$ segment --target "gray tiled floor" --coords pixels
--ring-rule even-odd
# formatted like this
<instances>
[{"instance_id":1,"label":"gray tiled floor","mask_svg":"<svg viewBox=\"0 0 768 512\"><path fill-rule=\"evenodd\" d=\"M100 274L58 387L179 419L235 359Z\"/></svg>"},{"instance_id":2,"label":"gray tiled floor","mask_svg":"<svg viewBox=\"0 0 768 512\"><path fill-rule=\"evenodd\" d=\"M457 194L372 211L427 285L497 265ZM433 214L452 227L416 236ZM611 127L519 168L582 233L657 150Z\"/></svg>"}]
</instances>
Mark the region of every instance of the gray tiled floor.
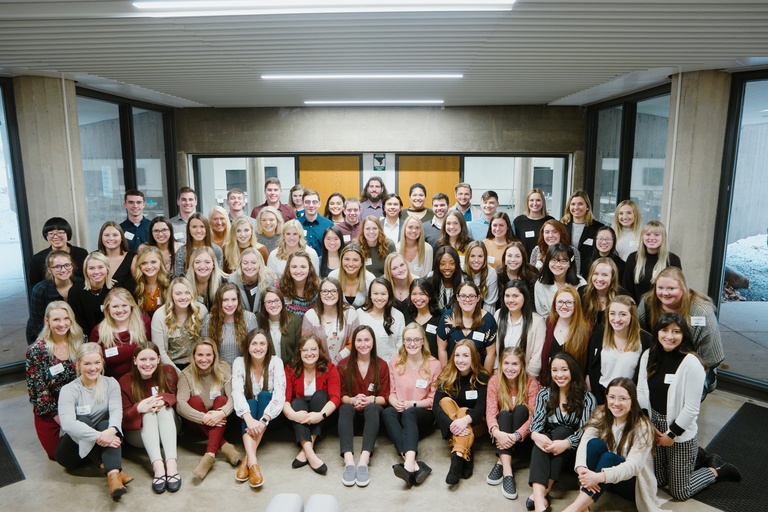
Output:
<instances>
[{"instance_id":1,"label":"gray tiled floor","mask_svg":"<svg viewBox=\"0 0 768 512\"><path fill-rule=\"evenodd\" d=\"M444 482L449 463L447 444L434 433L420 443L420 457L434 467L434 472L422 486L408 490L392 475L391 466L397 459L391 444L383 435L379 438L371 469L371 485L366 488L344 488L340 480L343 464L338 455L338 439L332 435L319 443L319 454L330 468L326 477L316 475L307 468L292 470L289 463L297 452L289 441L268 441L259 451L259 460L265 479L265 486L258 492L234 482L235 469L219 459L203 483L192 483L191 471L202 453L202 444L183 445L179 451L179 463L184 484L179 493L156 496L150 490L149 466L143 453L135 450L126 451L124 469L136 478L120 503L115 504L109 498L104 476L75 476L67 474L56 464L47 460L34 433L31 407L28 403L24 382L0 386L0 424L26 474L27 480L0 489L0 511L54 510L147 510L158 507L168 510L263 510L276 493L297 492L306 499L313 493L327 493L335 495L344 511L440 510L445 511L473 510L478 511L502 510L523 511L525 499L530 491L527 482L527 469L516 470L516 476L520 497L515 501L508 501L501 495L500 488L488 486L484 479L495 459L491 447L484 443L478 451L475 476L450 490ZM706 445L745 400L739 396L717 391L704 402L699 422L701 443ZM608 495L591 509L603 511L625 511L634 509L631 504L619 498ZM682 503L670 502L665 505L665 509L683 512L703 512L714 510L694 500ZM553 510L562 510L576 492L560 488L554 493ZM660 494L666 501L668 497L662 490Z\"/></svg>"}]
</instances>

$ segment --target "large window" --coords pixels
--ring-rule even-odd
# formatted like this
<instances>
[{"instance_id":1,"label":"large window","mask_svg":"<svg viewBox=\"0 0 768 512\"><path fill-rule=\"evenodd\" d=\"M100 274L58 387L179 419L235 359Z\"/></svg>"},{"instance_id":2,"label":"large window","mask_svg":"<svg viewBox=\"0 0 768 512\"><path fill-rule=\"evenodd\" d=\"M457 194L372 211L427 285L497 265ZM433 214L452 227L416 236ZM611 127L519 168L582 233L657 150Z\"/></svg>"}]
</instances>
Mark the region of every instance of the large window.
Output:
<instances>
[{"instance_id":1,"label":"large window","mask_svg":"<svg viewBox=\"0 0 768 512\"><path fill-rule=\"evenodd\" d=\"M99 230L106 220L122 221L127 217L123 205L125 191L134 188L144 192L146 201L145 216L149 218L162 214L175 215L175 208L168 210L166 198L169 185L174 188L175 178L168 170L172 167L167 160L169 142L166 131L168 111L151 109L143 105L137 106L119 98L93 96L90 92L78 90L77 102L81 152L88 218L87 235L87 248L96 249Z\"/></svg>"},{"instance_id":2,"label":"large window","mask_svg":"<svg viewBox=\"0 0 768 512\"><path fill-rule=\"evenodd\" d=\"M23 182L23 177L15 172L11 151L12 147L10 138L8 121L12 110L5 100L11 91L10 81L0 81L0 259L3 263L0 267L0 366L24 360L27 346L24 333L28 315L23 252L20 224L28 218L24 200L19 202L18 197L23 197L23 183L17 183L17 178Z\"/></svg>"},{"instance_id":3,"label":"large window","mask_svg":"<svg viewBox=\"0 0 768 512\"><path fill-rule=\"evenodd\" d=\"M589 112L589 141L587 149L587 172L585 180L585 189L592 192L593 206L599 220L608 224L612 222L616 204L624 199L632 199L638 204L643 222L660 219L670 98L669 87L665 86L644 93L591 108Z\"/></svg>"},{"instance_id":4,"label":"large window","mask_svg":"<svg viewBox=\"0 0 768 512\"><path fill-rule=\"evenodd\" d=\"M766 232L768 221L764 212L768 206L768 181L764 178L768 163L768 72L764 72L734 76L724 169L712 270L714 285L710 287L711 297L720 297L719 321L726 357L723 369L741 376L761 381L768 386L768 325L765 320L768 316L768 248L766 244Z\"/></svg>"}]
</instances>

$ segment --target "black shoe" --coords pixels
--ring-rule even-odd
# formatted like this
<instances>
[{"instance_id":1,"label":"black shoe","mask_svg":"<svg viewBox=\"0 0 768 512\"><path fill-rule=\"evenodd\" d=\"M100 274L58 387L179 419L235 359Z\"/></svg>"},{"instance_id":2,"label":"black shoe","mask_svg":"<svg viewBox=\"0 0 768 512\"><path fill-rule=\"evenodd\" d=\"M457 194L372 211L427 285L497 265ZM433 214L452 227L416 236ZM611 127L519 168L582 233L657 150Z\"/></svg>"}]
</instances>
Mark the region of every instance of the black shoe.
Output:
<instances>
[{"instance_id":1,"label":"black shoe","mask_svg":"<svg viewBox=\"0 0 768 512\"><path fill-rule=\"evenodd\" d=\"M464 461L463 467L461 473L461 479L469 479L473 474L474 464L474 460L470 452L470 459Z\"/></svg>"},{"instance_id":2,"label":"black shoe","mask_svg":"<svg viewBox=\"0 0 768 512\"><path fill-rule=\"evenodd\" d=\"M503 468L500 463L496 463L493 467L486 479L486 482L490 485L498 485L502 483L503 479Z\"/></svg>"},{"instance_id":3,"label":"black shoe","mask_svg":"<svg viewBox=\"0 0 768 512\"><path fill-rule=\"evenodd\" d=\"M299 459L295 459L292 463L292 468L296 469L301 468L309 464L309 462L307 461L300 461Z\"/></svg>"},{"instance_id":4,"label":"black shoe","mask_svg":"<svg viewBox=\"0 0 768 512\"><path fill-rule=\"evenodd\" d=\"M535 509L535 505L534 501L532 497L529 497L526 501L526 509L530 511L532 511ZM545 497L549 507L549 498L548 493Z\"/></svg>"},{"instance_id":5,"label":"black shoe","mask_svg":"<svg viewBox=\"0 0 768 512\"><path fill-rule=\"evenodd\" d=\"M325 475L326 474L328 469L326 464L324 463L319 466L320 467L315 468L310 466L312 470L316 473L321 475Z\"/></svg>"},{"instance_id":6,"label":"black shoe","mask_svg":"<svg viewBox=\"0 0 768 512\"><path fill-rule=\"evenodd\" d=\"M153 491L158 494L161 494L165 492L167 488L167 483L166 476L165 475L158 477L154 477L151 486Z\"/></svg>"},{"instance_id":7,"label":"black shoe","mask_svg":"<svg viewBox=\"0 0 768 512\"><path fill-rule=\"evenodd\" d=\"M395 476L403 480L406 484L406 488L410 489L414 485L415 481L414 473L407 471L402 463L400 463L392 466Z\"/></svg>"},{"instance_id":8,"label":"black shoe","mask_svg":"<svg viewBox=\"0 0 768 512\"><path fill-rule=\"evenodd\" d=\"M451 456L451 461L450 468L447 475L445 480L447 485L455 485L459 483L465 460L458 454L454 452Z\"/></svg>"},{"instance_id":9,"label":"black shoe","mask_svg":"<svg viewBox=\"0 0 768 512\"><path fill-rule=\"evenodd\" d=\"M717 468L724 465L726 463L724 459L719 455L714 453L706 456L702 466L700 467L706 467ZM697 461L698 463L698 458Z\"/></svg>"},{"instance_id":10,"label":"black shoe","mask_svg":"<svg viewBox=\"0 0 768 512\"><path fill-rule=\"evenodd\" d=\"M503 476L502 489L502 493L505 498L512 500L516 499L518 495L514 478L511 474L510 476Z\"/></svg>"},{"instance_id":11,"label":"black shoe","mask_svg":"<svg viewBox=\"0 0 768 512\"><path fill-rule=\"evenodd\" d=\"M697 452L697 456L695 462L694 469L698 469L702 467L712 467L708 465L707 460L709 457L705 449L699 446Z\"/></svg>"},{"instance_id":12,"label":"black shoe","mask_svg":"<svg viewBox=\"0 0 768 512\"><path fill-rule=\"evenodd\" d=\"M415 473L415 477L414 478L415 484L419 485L423 483L427 477L432 471L432 468L422 461L416 461L419 468Z\"/></svg>"},{"instance_id":13,"label":"black shoe","mask_svg":"<svg viewBox=\"0 0 768 512\"><path fill-rule=\"evenodd\" d=\"M167 476L166 478L168 491L173 492L177 492L181 487L182 482L180 476L177 472L176 474Z\"/></svg>"},{"instance_id":14,"label":"black shoe","mask_svg":"<svg viewBox=\"0 0 768 512\"><path fill-rule=\"evenodd\" d=\"M727 463L715 468L718 473L718 476L715 481L721 482L726 481L737 482L741 482L742 476L740 472L737 467L729 463Z\"/></svg>"}]
</instances>

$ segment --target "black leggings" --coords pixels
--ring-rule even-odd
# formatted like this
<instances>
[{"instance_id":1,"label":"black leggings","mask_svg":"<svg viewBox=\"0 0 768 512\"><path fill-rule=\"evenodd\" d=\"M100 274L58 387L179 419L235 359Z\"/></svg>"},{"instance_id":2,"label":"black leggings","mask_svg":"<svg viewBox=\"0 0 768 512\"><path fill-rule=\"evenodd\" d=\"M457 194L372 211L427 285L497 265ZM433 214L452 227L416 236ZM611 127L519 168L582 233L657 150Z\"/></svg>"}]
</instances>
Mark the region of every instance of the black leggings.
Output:
<instances>
[{"instance_id":1,"label":"black leggings","mask_svg":"<svg viewBox=\"0 0 768 512\"><path fill-rule=\"evenodd\" d=\"M538 483L547 486L550 479L558 482L561 474L565 457L571 450L567 450L559 455L554 455L544 452L534 443L531 456L529 484ZM553 440L564 440L574 434L573 430L566 426L559 425L555 427L551 434L547 433L541 433Z\"/></svg>"},{"instance_id":2,"label":"black leggings","mask_svg":"<svg viewBox=\"0 0 768 512\"><path fill-rule=\"evenodd\" d=\"M363 411L358 411L350 404L341 404L339 409L338 428L338 432L340 443L340 452L342 456L346 453L354 451L353 444L355 426L363 423L363 432L362 451L367 451L373 454L376 438L379 432L380 420L383 408L375 403L366 405Z\"/></svg>"},{"instance_id":3,"label":"black leggings","mask_svg":"<svg viewBox=\"0 0 768 512\"><path fill-rule=\"evenodd\" d=\"M420 438L430 433L434 427L434 417L432 411L424 408L411 408L399 413L392 407L387 407L382 414L382 420L389 436L399 453L403 454L409 451L418 452L418 442Z\"/></svg>"},{"instance_id":4,"label":"black leggings","mask_svg":"<svg viewBox=\"0 0 768 512\"><path fill-rule=\"evenodd\" d=\"M310 399L302 398L294 398L291 402L291 407L296 411L320 412L330 399L327 391L321 390L315 392ZM305 441L311 441L313 436L321 436L322 430L325 420L318 423L313 425L309 425L292 422L297 444L300 444Z\"/></svg>"},{"instance_id":5,"label":"black leggings","mask_svg":"<svg viewBox=\"0 0 768 512\"><path fill-rule=\"evenodd\" d=\"M121 447L114 448L108 447L103 447L95 444L85 458L81 458L79 454L79 445L67 433L61 438L55 453L55 459L59 464L67 469L76 469L84 466L91 462L97 465L104 464L104 474L116 469L121 471ZM109 422L106 418L94 426L88 418L81 418L80 421L100 432L110 427Z\"/></svg>"},{"instance_id":6,"label":"black leggings","mask_svg":"<svg viewBox=\"0 0 768 512\"><path fill-rule=\"evenodd\" d=\"M526 406L522 405L517 405L512 411L504 410L500 411L497 416L497 419L500 431L507 433L511 433L516 431L528 420L529 412ZM513 449L520 443L516 443L510 449L497 449L496 451L497 455L512 455Z\"/></svg>"}]
</instances>

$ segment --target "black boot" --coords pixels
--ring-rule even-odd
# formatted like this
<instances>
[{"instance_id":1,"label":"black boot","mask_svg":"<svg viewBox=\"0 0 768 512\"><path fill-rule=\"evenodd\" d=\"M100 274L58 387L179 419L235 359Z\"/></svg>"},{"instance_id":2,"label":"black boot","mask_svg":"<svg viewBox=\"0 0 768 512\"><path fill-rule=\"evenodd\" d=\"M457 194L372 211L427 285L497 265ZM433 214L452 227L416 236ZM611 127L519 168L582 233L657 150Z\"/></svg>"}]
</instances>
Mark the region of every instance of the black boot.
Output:
<instances>
[{"instance_id":1,"label":"black boot","mask_svg":"<svg viewBox=\"0 0 768 512\"><path fill-rule=\"evenodd\" d=\"M446 477L446 483L449 485L455 485L459 483L465 461L458 453L452 453L451 458L451 463L449 471Z\"/></svg>"},{"instance_id":2,"label":"black boot","mask_svg":"<svg viewBox=\"0 0 768 512\"><path fill-rule=\"evenodd\" d=\"M469 454L469 460L465 460L463 466L461 474L461 479L469 479L473 474L474 465L474 461L471 451Z\"/></svg>"}]
</instances>

